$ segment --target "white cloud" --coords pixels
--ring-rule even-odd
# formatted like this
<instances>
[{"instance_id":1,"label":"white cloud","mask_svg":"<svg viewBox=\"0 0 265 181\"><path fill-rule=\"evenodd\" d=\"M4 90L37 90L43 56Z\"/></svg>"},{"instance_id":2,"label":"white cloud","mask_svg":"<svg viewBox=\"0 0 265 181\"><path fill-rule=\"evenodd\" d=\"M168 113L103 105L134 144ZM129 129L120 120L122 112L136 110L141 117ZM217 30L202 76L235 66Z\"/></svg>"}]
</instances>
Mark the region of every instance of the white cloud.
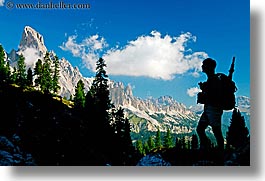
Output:
<instances>
[{"instance_id":1,"label":"white cloud","mask_svg":"<svg viewBox=\"0 0 265 181\"><path fill-rule=\"evenodd\" d=\"M207 57L207 54L203 52L196 52L191 54L187 54L186 48L189 41L196 41L196 37L192 36L191 33L186 33L182 34L178 37L172 37L168 35L162 37L160 33L156 31L152 31L150 35L146 36L139 36L136 40L128 42L130 43L122 49L113 49L108 51L103 57L107 63L107 70L109 74L119 75L140 76L145 76L157 79L172 80L176 74L182 74L191 71L197 72L200 71L201 63L202 60Z\"/></svg>"},{"instance_id":2,"label":"white cloud","mask_svg":"<svg viewBox=\"0 0 265 181\"><path fill-rule=\"evenodd\" d=\"M108 46L104 38L100 37L96 34L85 39L78 43L77 40L77 36L75 35L69 36L67 42L63 43L63 45L59 47L62 49L62 50L71 52L73 56L82 58L83 62L85 63L86 67L94 71L95 71L95 64L99 57L99 55L98 53L103 49Z\"/></svg>"},{"instance_id":3,"label":"white cloud","mask_svg":"<svg viewBox=\"0 0 265 181\"><path fill-rule=\"evenodd\" d=\"M107 64L107 73L110 75L144 76L156 79L170 80L174 78L175 75L189 72L194 76L198 76L198 73L201 69L201 64L202 60L209 56L204 52L192 52L187 43L191 41L196 42L196 37L189 32L181 34L180 36L176 37L168 35L162 36L160 32L156 31L152 31L150 35L140 36L135 40L129 41L127 45L121 48L118 47L107 50L103 56L103 58ZM60 47L66 51L70 51L74 56L82 58L87 68L94 70L95 68L95 63L98 58L98 51L105 49L107 44L103 38L99 38L98 34L82 40L81 43L77 43L76 40L77 36L70 36L67 41Z\"/></svg>"},{"instance_id":4,"label":"white cloud","mask_svg":"<svg viewBox=\"0 0 265 181\"><path fill-rule=\"evenodd\" d=\"M38 59L42 59L43 58L39 55L39 51L37 49L33 48L27 48L24 50L17 53L20 54L22 53L25 58L25 63L27 67L34 67L36 62Z\"/></svg>"},{"instance_id":5,"label":"white cloud","mask_svg":"<svg viewBox=\"0 0 265 181\"><path fill-rule=\"evenodd\" d=\"M0 0L0 7L3 6L4 6L4 4L5 0Z\"/></svg>"},{"instance_id":6,"label":"white cloud","mask_svg":"<svg viewBox=\"0 0 265 181\"><path fill-rule=\"evenodd\" d=\"M191 97L193 97L197 95L197 93L201 91L198 87L195 87L191 88L187 90L187 94Z\"/></svg>"}]
</instances>

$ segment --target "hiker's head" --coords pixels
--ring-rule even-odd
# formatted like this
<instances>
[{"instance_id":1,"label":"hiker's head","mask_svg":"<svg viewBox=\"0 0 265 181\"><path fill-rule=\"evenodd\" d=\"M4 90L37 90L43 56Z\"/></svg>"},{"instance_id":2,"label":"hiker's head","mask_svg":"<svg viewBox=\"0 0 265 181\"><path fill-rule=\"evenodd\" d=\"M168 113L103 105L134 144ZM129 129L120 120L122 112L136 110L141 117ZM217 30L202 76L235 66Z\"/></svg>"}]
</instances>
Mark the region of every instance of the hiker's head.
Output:
<instances>
[{"instance_id":1,"label":"hiker's head","mask_svg":"<svg viewBox=\"0 0 265 181\"><path fill-rule=\"evenodd\" d=\"M216 65L216 61L210 58L206 58L202 63L203 63L202 66L202 71L206 73L214 73L215 71Z\"/></svg>"}]
</instances>

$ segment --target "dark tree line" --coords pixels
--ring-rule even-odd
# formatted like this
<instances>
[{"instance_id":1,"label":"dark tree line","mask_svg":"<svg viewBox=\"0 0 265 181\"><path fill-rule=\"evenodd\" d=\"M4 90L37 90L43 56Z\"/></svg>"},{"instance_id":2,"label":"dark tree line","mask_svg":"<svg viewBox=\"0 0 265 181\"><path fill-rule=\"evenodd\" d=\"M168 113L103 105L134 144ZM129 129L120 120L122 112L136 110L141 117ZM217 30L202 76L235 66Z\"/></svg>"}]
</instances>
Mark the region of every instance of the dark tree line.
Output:
<instances>
[{"instance_id":1,"label":"dark tree line","mask_svg":"<svg viewBox=\"0 0 265 181\"><path fill-rule=\"evenodd\" d=\"M88 122L84 122L84 128L89 129L85 132L90 136L95 136L100 133L103 136L98 138L95 144L97 148L103 152L106 157L106 161L110 164L119 165L129 165L133 162L132 158L134 153L134 146L133 148L130 132L130 125L129 120L125 117L123 108L116 108L111 102L109 94L108 76L105 70L106 65L104 59L101 58L97 61L96 74L89 91L85 94L84 87L84 83L80 79L78 82L75 89L74 99L73 97L75 111L76 110L82 114ZM90 127L98 132L91 131Z\"/></svg>"},{"instance_id":2,"label":"dark tree line","mask_svg":"<svg viewBox=\"0 0 265 181\"><path fill-rule=\"evenodd\" d=\"M176 148L179 149L192 149L194 150L198 148L198 139L195 133L191 137L187 136L176 137L175 141L172 135L169 131L167 131L164 137L161 137L159 132L161 132L158 130L156 135L155 137L151 136L150 136L146 142L144 142L141 140L137 140L136 143L136 148L140 154L145 155L153 151L153 150L166 149Z\"/></svg>"}]
</instances>

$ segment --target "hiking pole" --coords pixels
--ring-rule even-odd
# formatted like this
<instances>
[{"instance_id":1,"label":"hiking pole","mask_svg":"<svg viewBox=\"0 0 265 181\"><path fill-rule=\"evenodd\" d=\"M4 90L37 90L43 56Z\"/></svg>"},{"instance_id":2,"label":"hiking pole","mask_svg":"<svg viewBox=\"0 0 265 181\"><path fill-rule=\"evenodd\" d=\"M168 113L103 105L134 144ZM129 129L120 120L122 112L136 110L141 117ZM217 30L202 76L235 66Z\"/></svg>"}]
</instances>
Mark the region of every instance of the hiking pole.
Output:
<instances>
[{"instance_id":1,"label":"hiking pole","mask_svg":"<svg viewBox=\"0 0 265 181\"><path fill-rule=\"evenodd\" d=\"M232 77L234 70L235 57L233 57L232 61L229 71L229 73L228 77L231 81L232 79Z\"/></svg>"}]
</instances>

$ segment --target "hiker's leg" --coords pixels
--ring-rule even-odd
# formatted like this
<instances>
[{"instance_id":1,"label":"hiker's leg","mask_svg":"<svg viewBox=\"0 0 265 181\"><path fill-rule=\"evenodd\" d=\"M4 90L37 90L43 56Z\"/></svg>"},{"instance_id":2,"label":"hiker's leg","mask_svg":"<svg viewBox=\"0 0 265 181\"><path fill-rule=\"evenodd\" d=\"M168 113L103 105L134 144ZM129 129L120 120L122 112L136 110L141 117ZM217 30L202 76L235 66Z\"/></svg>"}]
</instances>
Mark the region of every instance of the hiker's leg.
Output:
<instances>
[{"instance_id":1,"label":"hiker's leg","mask_svg":"<svg viewBox=\"0 0 265 181\"><path fill-rule=\"evenodd\" d=\"M206 117L205 113L203 113L200 119L196 130L199 137L200 143L200 148L205 148L207 147L208 139L206 135L205 130L206 129L208 125L207 121L207 117Z\"/></svg>"},{"instance_id":2,"label":"hiker's leg","mask_svg":"<svg viewBox=\"0 0 265 181\"><path fill-rule=\"evenodd\" d=\"M224 139L222 133L221 126L221 122L223 111L223 110L217 107L208 106L207 109L207 117L209 121L209 125L212 127L213 131L214 134L217 141L217 142L219 149L223 150L224 148Z\"/></svg>"},{"instance_id":3,"label":"hiker's leg","mask_svg":"<svg viewBox=\"0 0 265 181\"><path fill-rule=\"evenodd\" d=\"M215 135L217 142L218 146L215 154L216 154L215 160L216 164L221 166L222 165L224 164L224 140L221 129L221 126L214 126L216 127L212 127L214 135Z\"/></svg>"},{"instance_id":4,"label":"hiker's leg","mask_svg":"<svg viewBox=\"0 0 265 181\"><path fill-rule=\"evenodd\" d=\"M221 126L214 126L212 127L213 131L213 132L217 141L218 147L219 150L222 151L224 150L224 139L222 133Z\"/></svg>"}]
</instances>

